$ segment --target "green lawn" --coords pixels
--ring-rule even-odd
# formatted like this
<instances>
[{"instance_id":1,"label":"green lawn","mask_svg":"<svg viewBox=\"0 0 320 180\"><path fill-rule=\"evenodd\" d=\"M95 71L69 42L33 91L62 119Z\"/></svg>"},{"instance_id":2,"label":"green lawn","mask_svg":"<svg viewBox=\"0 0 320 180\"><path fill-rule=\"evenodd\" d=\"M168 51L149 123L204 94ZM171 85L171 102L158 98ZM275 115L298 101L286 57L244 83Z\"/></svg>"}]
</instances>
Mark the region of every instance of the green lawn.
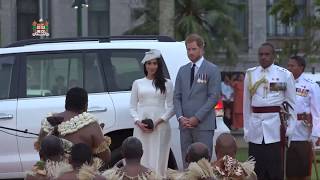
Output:
<instances>
[{"instance_id":1,"label":"green lawn","mask_svg":"<svg viewBox=\"0 0 320 180\"><path fill-rule=\"evenodd\" d=\"M248 149L246 148L240 148L239 150L238 148L237 156L236 156L238 160L242 162L246 160L247 160L248 156ZM320 153L317 153L317 157L318 163L317 162L318 166L317 164L318 168L318 173L320 177L320 162L319 164L320 157ZM314 166L312 164L312 175L311 179L314 180L316 180L316 174L314 170Z\"/></svg>"}]
</instances>

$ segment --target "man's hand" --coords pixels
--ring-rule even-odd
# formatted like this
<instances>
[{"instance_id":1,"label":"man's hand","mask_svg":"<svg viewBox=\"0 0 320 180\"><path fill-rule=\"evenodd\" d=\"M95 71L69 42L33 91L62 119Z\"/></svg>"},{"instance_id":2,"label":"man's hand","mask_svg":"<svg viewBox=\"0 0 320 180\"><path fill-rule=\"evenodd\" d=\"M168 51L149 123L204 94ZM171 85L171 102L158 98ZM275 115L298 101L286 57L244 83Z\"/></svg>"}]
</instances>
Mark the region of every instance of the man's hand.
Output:
<instances>
[{"instance_id":1,"label":"man's hand","mask_svg":"<svg viewBox=\"0 0 320 180\"><path fill-rule=\"evenodd\" d=\"M189 118L189 124L191 127L189 128L193 128L198 126L199 122L199 120L194 116L193 116Z\"/></svg>"},{"instance_id":2,"label":"man's hand","mask_svg":"<svg viewBox=\"0 0 320 180\"><path fill-rule=\"evenodd\" d=\"M140 121L136 121L135 124L145 133L150 133L154 130L150 129L148 129L148 127L147 129L148 125L143 123Z\"/></svg>"},{"instance_id":3,"label":"man's hand","mask_svg":"<svg viewBox=\"0 0 320 180\"><path fill-rule=\"evenodd\" d=\"M180 116L179 121L183 128L189 128L190 126L189 119L185 117L181 117Z\"/></svg>"}]
</instances>

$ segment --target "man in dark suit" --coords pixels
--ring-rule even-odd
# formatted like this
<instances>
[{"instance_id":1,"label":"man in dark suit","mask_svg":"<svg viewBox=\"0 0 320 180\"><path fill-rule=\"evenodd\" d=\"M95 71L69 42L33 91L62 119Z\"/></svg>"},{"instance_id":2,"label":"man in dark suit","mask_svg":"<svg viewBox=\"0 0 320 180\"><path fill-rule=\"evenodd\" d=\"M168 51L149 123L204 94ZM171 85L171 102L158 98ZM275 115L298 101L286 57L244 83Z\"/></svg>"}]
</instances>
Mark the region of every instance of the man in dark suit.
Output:
<instances>
[{"instance_id":1,"label":"man in dark suit","mask_svg":"<svg viewBox=\"0 0 320 180\"><path fill-rule=\"evenodd\" d=\"M213 141L214 130L216 127L215 117L216 119L214 108L219 99L221 90L221 77L217 66L206 60L203 58L204 50L204 41L202 37L196 34L191 34L185 40L188 56L191 62L181 67L178 72L175 84L174 99L174 106L177 118L178 118L180 131L180 137L183 161L185 169L187 166L185 159L187 147L195 142L201 142L207 145L210 151L210 155L212 155Z\"/></svg>"}]
</instances>

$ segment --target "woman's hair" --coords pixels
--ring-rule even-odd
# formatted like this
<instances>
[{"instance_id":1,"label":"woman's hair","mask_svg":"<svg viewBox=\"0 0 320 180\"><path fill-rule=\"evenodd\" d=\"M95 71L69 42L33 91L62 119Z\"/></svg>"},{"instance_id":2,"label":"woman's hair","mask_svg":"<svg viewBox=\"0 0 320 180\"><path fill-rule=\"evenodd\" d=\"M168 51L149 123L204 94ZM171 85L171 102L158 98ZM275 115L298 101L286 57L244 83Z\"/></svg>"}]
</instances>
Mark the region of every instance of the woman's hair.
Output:
<instances>
[{"instance_id":1,"label":"woman's hair","mask_svg":"<svg viewBox=\"0 0 320 180\"><path fill-rule=\"evenodd\" d=\"M161 63L162 57L156 59L157 61L158 66L157 70L155 74L155 79L154 77L153 83L155 86L156 90L160 89L160 91L163 95L166 91L166 89L165 84L166 80L164 76L162 62ZM144 73L146 77L148 74L146 67L146 63L149 63L147 62L145 63L144 64Z\"/></svg>"},{"instance_id":2,"label":"woman's hair","mask_svg":"<svg viewBox=\"0 0 320 180\"><path fill-rule=\"evenodd\" d=\"M65 105L65 109L69 111L82 112L86 110L88 103L88 94L86 90L82 88L78 87L74 87L74 88L69 89L66 96Z\"/></svg>"}]
</instances>

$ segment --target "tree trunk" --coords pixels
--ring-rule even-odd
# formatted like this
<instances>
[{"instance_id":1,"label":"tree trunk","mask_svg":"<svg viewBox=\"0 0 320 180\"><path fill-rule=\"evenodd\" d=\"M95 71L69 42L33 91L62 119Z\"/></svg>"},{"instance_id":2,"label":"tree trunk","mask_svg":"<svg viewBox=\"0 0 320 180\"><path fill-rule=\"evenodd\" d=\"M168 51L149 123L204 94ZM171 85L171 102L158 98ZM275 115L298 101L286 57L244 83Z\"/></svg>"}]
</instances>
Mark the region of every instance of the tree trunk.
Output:
<instances>
[{"instance_id":1,"label":"tree trunk","mask_svg":"<svg viewBox=\"0 0 320 180\"><path fill-rule=\"evenodd\" d=\"M159 0L159 35L165 35L174 38L174 21L175 9L174 11L175 5L175 0Z\"/></svg>"}]
</instances>

